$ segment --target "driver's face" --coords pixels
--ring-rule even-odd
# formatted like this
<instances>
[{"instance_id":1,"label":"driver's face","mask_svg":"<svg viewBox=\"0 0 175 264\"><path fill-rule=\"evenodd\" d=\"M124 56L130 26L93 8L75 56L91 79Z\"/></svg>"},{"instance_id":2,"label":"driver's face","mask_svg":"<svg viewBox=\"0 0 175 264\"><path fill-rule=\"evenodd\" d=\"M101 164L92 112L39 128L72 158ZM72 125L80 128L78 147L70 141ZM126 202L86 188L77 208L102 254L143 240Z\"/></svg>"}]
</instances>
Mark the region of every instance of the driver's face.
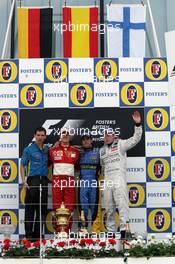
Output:
<instances>
[{"instance_id":1,"label":"driver's face","mask_svg":"<svg viewBox=\"0 0 175 264\"><path fill-rule=\"evenodd\" d=\"M112 144L114 140L115 137L114 134L109 134L105 133L104 138L104 143L108 145L108 144Z\"/></svg>"},{"instance_id":2,"label":"driver's face","mask_svg":"<svg viewBox=\"0 0 175 264\"><path fill-rule=\"evenodd\" d=\"M83 136L82 141L81 143L83 148L91 148L92 146L92 141L91 137L84 137Z\"/></svg>"},{"instance_id":3,"label":"driver's face","mask_svg":"<svg viewBox=\"0 0 175 264\"><path fill-rule=\"evenodd\" d=\"M63 143L69 143L70 139L70 136L68 132L62 132L61 135L60 141Z\"/></svg>"}]
</instances>

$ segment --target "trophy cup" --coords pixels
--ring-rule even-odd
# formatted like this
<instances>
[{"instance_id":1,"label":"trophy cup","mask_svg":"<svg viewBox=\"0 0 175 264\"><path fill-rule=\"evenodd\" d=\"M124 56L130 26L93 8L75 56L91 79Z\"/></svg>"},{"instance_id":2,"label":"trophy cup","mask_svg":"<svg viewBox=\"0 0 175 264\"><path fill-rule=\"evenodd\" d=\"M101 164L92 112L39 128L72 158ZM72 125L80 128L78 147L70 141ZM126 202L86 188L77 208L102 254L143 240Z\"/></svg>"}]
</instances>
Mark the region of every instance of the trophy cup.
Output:
<instances>
[{"instance_id":1,"label":"trophy cup","mask_svg":"<svg viewBox=\"0 0 175 264\"><path fill-rule=\"evenodd\" d=\"M70 209L65 208L64 203L65 202L62 202L61 207L55 210L57 211L54 214L54 215L56 218L57 224L60 228L62 230L58 233L58 237L61 238L67 238L67 233L65 232L65 228L68 226L69 222L70 219L72 215L69 210Z\"/></svg>"}]
</instances>

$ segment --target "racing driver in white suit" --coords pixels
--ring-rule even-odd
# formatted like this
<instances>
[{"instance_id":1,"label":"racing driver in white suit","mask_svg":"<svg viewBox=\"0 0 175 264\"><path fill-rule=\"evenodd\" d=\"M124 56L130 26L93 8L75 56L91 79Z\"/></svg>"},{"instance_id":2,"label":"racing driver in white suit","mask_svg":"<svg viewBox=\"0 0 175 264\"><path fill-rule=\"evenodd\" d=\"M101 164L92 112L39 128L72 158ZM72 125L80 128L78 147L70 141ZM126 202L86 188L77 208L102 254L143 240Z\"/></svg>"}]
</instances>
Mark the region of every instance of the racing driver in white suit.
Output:
<instances>
[{"instance_id":1,"label":"racing driver in white suit","mask_svg":"<svg viewBox=\"0 0 175 264\"><path fill-rule=\"evenodd\" d=\"M116 220L115 222L116 209L118 209L120 218L120 227L121 239L124 239L126 235L127 227L129 223L129 198L126 179L126 152L133 147L140 141L142 136L142 132L141 117L139 112L135 111L132 116L135 123L135 130L133 135L130 139L123 140L116 136L113 129L109 128L105 130L104 137L104 146L100 150L100 160L105 183L103 197L104 206L106 213L106 227L109 233L110 232L116 233Z\"/></svg>"}]
</instances>

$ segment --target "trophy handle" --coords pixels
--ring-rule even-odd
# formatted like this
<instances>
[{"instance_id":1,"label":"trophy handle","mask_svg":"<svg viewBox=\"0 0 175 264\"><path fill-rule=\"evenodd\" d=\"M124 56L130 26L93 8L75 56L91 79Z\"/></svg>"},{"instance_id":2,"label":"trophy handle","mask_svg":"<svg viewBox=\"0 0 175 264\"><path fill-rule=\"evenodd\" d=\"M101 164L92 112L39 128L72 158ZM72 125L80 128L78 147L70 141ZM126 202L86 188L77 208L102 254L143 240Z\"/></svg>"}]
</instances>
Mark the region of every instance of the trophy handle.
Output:
<instances>
[{"instance_id":1,"label":"trophy handle","mask_svg":"<svg viewBox=\"0 0 175 264\"><path fill-rule=\"evenodd\" d=\"M73 212L71 212L69 218L68 219L68 223L69 221L73 215Z\"/></svg>"}]
</instances>

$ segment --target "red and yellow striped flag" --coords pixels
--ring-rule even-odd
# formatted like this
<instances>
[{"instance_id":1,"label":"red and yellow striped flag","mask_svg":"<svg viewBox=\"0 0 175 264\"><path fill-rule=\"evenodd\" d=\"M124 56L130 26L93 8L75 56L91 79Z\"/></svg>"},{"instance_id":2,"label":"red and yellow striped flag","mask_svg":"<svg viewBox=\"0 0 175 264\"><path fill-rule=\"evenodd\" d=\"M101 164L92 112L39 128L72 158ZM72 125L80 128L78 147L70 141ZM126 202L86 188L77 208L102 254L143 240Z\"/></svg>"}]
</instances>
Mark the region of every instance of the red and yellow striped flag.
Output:
<instances>
[{"instance_id":1,"label":"red and yellow striped flag","mask_svg":"<svg viewBox=\"0 0 175 264\"><path fill-rule=\"evenodd\" d=\"M52 57L52 8L18 8L18 57L21 58L41 58Z\"/></svg>"},{"instance_id":2,"label":"red and yellow striped flag","mask_svg":"<svg viewBox=\"0 0 175 264\"><path fill-rule=\"evenodd\" d=\"M63 7L63 41L64 57L98 57L98 7L79 7L81 8L75 7Z\"/></svg>"}]
</instances>

